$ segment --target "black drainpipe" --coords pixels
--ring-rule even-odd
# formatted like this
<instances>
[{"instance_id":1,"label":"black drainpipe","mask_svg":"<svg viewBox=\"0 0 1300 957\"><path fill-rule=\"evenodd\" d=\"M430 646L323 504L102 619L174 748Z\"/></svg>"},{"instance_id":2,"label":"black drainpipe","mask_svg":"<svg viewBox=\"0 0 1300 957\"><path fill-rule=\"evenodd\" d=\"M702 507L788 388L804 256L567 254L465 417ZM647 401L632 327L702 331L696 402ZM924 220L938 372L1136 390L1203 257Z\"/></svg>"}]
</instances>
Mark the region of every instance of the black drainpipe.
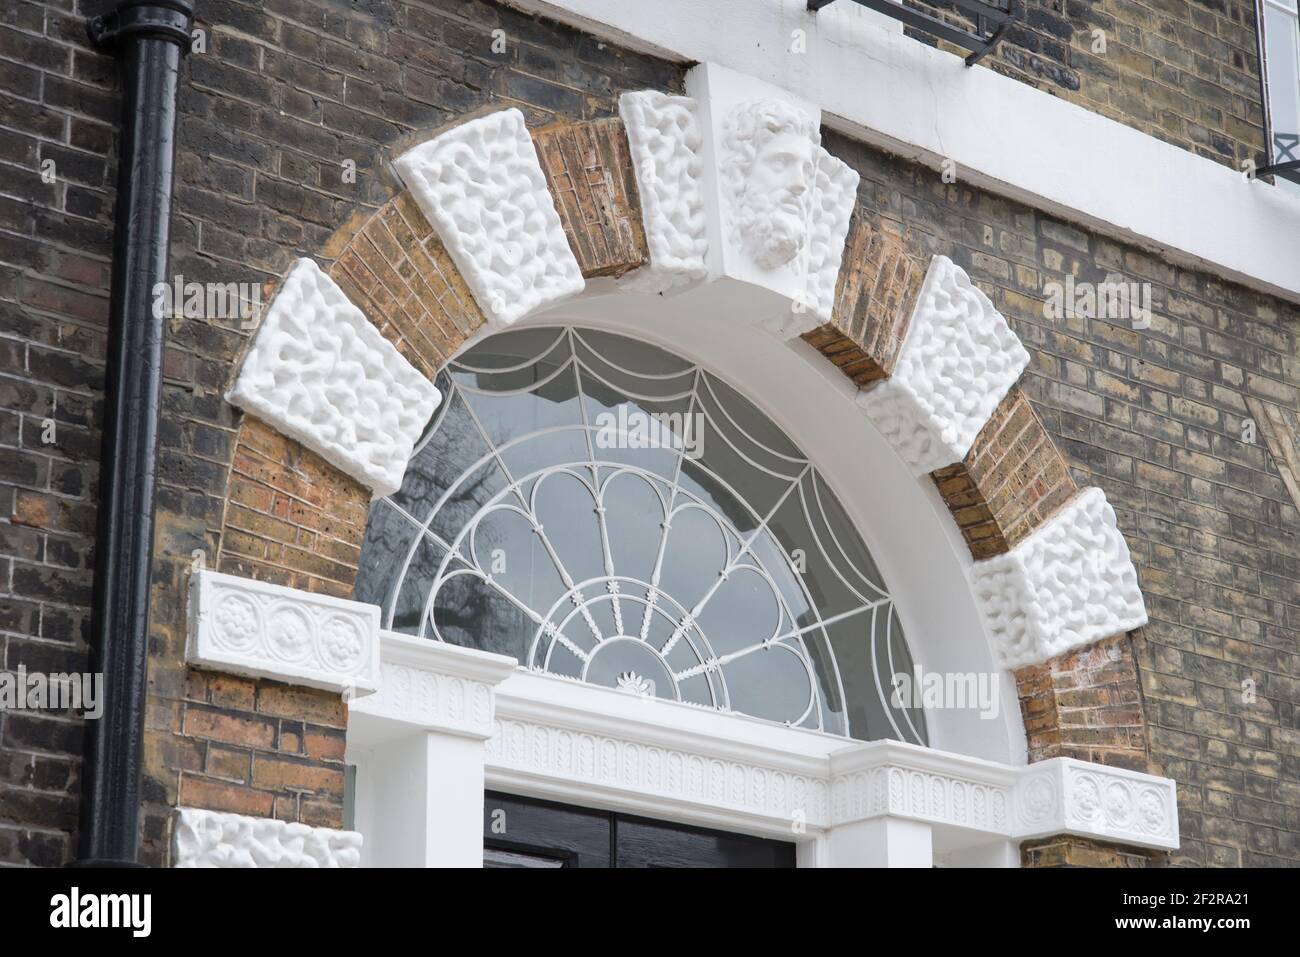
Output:
<instances>
[{"instance_id":1,"label":"black drainpipe","mask_svg":"<svg viewBox=\"0 0 1300 957\"><path fill-rule=\"evenodd\" d=\"M123 71L123 120L121 128L110 309L110 345L106 376L90 659L91 670L104 672L104 709L101 719L87 722L78 860L79 866L127 866L136 865L142 765L157 438L166 318L153 316L152 288L166 279L180 61L191 43L193 0L121 0L112 13L88 21L91 42L121 58Z\"/></svg>"}]
</instances>

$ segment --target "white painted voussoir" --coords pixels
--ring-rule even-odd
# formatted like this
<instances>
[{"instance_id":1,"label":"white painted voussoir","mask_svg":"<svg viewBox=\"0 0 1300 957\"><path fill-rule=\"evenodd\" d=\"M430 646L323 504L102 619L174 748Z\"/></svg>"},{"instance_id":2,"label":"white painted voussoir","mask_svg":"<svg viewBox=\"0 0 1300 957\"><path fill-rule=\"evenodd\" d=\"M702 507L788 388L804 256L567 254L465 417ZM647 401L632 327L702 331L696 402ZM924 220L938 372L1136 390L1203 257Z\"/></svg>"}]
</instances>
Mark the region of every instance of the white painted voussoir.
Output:
<instances>
[{"instance_id":1,"label":"white painted voussoir","mask_svg":"<svg viewBox=\"0 0 1300 957\"><path fill-rule=\"evenodd\" d=\"M380 686L379 607L207 570L197 570L190 576L186 662L195 666L342 693L351 699L374 693Z\"/></svg>"},{"instance_id":2,"label":"white painted voussoir","mask_svg":"<svg viewBox=\"0 0 1300 957\"><path fill-rule=\"evenodd\" d=\"M858 404L917 477L963 460L995 409L1028 365L1030 356L988 297L972 283L964 270L942 255L932 258L892 376L858 395Z\"/></svg>"},{"instance_id":3,"label":"white painted voussoir","mask_svg":"<svg viewBox=\"0 0 1300 957\"><path fill-rule=\"evenodd\" d=\"M216 811L182 807L177 809L174 824L172 866L184 868L350 868L359 866L363 838L360 833Z\"/></svg>"},{"instance_id":4,"label":"white painted voussoir","mask_svg":"<svg viewBox=\"0 0 1300 957\"><path fill-rule=\"evenodd\" d=\"M301 259L295 264L269 306L226 399L304 445L381 496L399 489L414 445L441 400L440 392L382 335L333 280L310 259Z\"/></svg>"},{"instance_id":5,"label":"white painted voussoir","mask_svg":"<svg viewBox=\"0 0 1300 957\"><path fill-rule=\"evenodd\" d=\"M1002 667L1015 668L1044 662L1061 654L1145 625L1148 619L1131 556L1112 509L1100 487L1084 489L1044 525L1005 554L975 563L971 575L976 598Z\"/></svg>"},{"instance_id":6,"label":"white painted voussoir","mask_svg":"<svg viewBox=\"0 0 1300 957\"><path fill-rule=\"evenodd\" d=\"M703 280L707 274L708 234L702 185L703 168L701 132L695 99L652 91L622 93L618 107L627 133L649 253L648 264L622 278L621 285L632 292L672 292Z\"/></svg>"},{"instance_id":7,"label":"white painted voussoir","mask_svg":"<svg viewBox=\"0 0 1300 957\"><path fill-rule=\"evenodd\" d=\"M522 113L514 107L467 121L402 154L394 165L422 212L436 230L492 327L501 328L536 310L582 292L586 284L569 244Z\"/></svg>"}]
</instances>

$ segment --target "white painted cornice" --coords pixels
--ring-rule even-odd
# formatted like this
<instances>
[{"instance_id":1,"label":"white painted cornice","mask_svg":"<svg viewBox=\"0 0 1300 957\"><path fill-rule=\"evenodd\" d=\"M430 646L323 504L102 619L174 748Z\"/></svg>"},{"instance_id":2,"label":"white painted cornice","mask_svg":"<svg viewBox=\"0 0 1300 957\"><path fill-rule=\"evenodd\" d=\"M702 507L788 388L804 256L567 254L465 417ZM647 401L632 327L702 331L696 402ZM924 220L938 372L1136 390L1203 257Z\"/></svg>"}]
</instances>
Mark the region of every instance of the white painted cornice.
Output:
<instances>
[{"instance_id":1,"label":"white painted cornice","mask_svg":"<svg viewBox=\"0 0 1300 957\"><path fill-rule=\"evenodd\" d=\"M1231 169L986 68L965 68L960 58L918 42L845 0L811 14L802 0L670 0L509 0L510 5L564 22L638 50L685 61L714 62L788 91L821 108L824 123L853 137L938 169L945 159L955 162L958 181L995 192L1263 291L1300 302L1300 272L1294 268L1294 237L1300 234L1300 199L1262 181L1249 182ZM791 53L796 31L802 31L806 52Z\"/></svg>"},{"instance_id":2,"label":"white painted cornice","mask_svg":"<svg viewBox=\"0 0 1300 957\"><path fill-rule=\"evenodd\" d=\"M894 741L860 742L509 668L514 660L446 644L427 656L416 649L422 641L386 634L382 646L385 677L390 664L418 662L429 684L473 672L489 682L507 670L506 679L490 687L485 773L487 787L777 837L827 830L880 817L904 818L993 840L1016 840L1067 833L1143 847L1173 849L1179 845L1175 785L1171 779L1068 759L1016 766ZM352 707L349 735L373 738L367 716L432 729L417 695L384 699L385 691ZM450 721L442 728L459 734L461 726Z\"/></svg>"}]
</instances>

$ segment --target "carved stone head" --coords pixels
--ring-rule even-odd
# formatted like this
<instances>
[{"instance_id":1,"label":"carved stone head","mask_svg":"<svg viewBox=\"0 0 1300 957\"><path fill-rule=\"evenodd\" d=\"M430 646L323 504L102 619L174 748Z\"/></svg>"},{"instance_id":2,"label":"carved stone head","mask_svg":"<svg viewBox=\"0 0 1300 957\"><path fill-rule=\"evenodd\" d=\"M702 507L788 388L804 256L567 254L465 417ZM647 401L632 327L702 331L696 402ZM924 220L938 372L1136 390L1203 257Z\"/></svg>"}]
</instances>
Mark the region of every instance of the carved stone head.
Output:
<instances>
[{"instance_id":1,"label":"carved stone head","mask_svg":"<svg viewBox=\"0 0 1300 957\"><path fill-rule=\"evenodd\" d=\"M789 102L773 99L743 103L734 112L727 123L721 172L730 203L730 221L737 242L761 268L774 269L792 261L807 243L810 195L814 185L816 150L820 142L816 122Z\"/></svg>"}]
</instances>

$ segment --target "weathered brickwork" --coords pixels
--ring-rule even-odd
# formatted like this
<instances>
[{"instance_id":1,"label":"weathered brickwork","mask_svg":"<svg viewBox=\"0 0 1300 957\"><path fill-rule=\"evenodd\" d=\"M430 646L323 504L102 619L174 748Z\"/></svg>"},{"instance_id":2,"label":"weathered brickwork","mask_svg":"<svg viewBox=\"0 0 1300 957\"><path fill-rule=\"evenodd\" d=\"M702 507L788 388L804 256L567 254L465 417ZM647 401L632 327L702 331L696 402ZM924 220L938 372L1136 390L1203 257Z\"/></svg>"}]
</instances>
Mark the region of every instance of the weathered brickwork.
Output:
<instances>
[{"instance_id":1,"label":"weathered brickwork","mask_svg":"<svg viewBox=\"0 0 1300 957\"><path fill-rule=\"evenodd\" d=\"M1266 157L1261 82L1256 38L1255 5L1251 0L1027 0L1013 4L1013 23L996 53L982 61L988 67L1197 154L1237 169L1247 158L1262 166ZM933 14L942 8L944 18L971 30L971 22L944 3L908 3ZM924 42L935 42L916 34Z\"/></svg>"},{"instance_id":2,"label":"weathered brickwork","mask_svg":"<svg viewBox=\"0 0 1300 957\"><path fill-rule=\"evenodd\" d=\"M997 407L964 461L931 474L976 560L1007 552L1042 524L1071 499L1077 490L1063 457L1022 391L1014 387Z\"/></svg>"},{"instance_id":3,"label":"weathered brickwork","mask_svg":"<svg viewBox=\"0 0 1300 957\"><path fill-rule=\"evenodd\" d=\"M893 373L924 276L925 264L910 256L899 239L880 230L875 217L862 215L860 208L852 215L832 310L832 321L802 336L862 388Z\"/></svg>"},{"instance_id":4,"label":"weathered brickwork","mask_svg":"<svg viewBox=\"0 0 1300 957\"><path fill-rule=\"evenodd\" d=\"M1015 671L1031 761L1067 757L1148 772L1152 770L1138 674L1131 639L1127 636L1118 636L1041 664Z\"/></svg>"},{"instance_id":5,"label":"weathered brickwork","mask_svg":"<svg viewBox=\"0 0 1300 957\"><path fill-rule=\"evenodd\" d=\"M106 334L117 103L113 88L114 66L88 50L83 21L66 2L13 2L0 6L0 668L66 672L86 671ZM17 863L58 865L71 855L77 820L83 726L77 715L27 710L0 713L0 866ZM46 162L53 161L54 181L40 174Z\"/></svg>"},{"instance_id":6,"label":"weathered brickwork","mask_svg":"<svg viewBox=\"0 0 1300 957\"><path fill-rule=\"evenodd\" d=\"M626 134L620 119L615 118L589 123L559 123L533 132L534 142L568 240L584 276L618 276L645 263L648 257L637 191Z\"/></svg>"},{"instance_id":7,"label":"weathered brickwork","mask_svg":"<svg viewBox=\"0 0 1300 957\"><path fill-rule=\"evenodd\" d=\"M349 297L412 364L431 378L469 336L484 324L484 317L449 254L407 191L401 192L370 218L328 272Z\"/></svg>"},{"instance_id":8,"label":"weathered brickwork","mask_svg":"<svg viewBox=\"0 0 1300 957\"><path fill-rule=\"evenodd\" d=\"M341 597L351 597L371 498L369 490L293 440L288 439L252 416L243 419L233 457L217 565L217 571Z\"/></svg>"},{"instance_id":9,"label":"weathered brickwork","mask_svg":"<svg viewBox=\"0 0 1300 957\"><path fill-rule=\"evenodd\" d=\"M1021 845L1021 863L1023 867L1143 868L1162 863L1165 856L1159 852L1117 847L1105 843L1074 836L1061 836L1026 842Z\"/></svg>"},{"instance_id":10,"label":"weathered brickwork","mask_svg":"<svg viewBox=\"0 0 1300 957\"><path fill-rule=\"evenodd\" d=\"M1300 683L1294 678L1300 663L1300 518L1263 440L1247 442L1248 395L1292 411L1300 407L1296 327L1300 309L1093 234L1016 203L941 180L938 174L828 133L827 147L861 172L860 198L916 248L953 257L988 294L1032 354L1032 362L1020 386L1065 457L1076 485L1103 487L1133 554L1151 623L1135 635L1133 654L1147 728L1150 768L1178 781L1182 848L1171 857L1174 864L1295 866L1300 860ZM1130 766L1138 748L1128 746L1126 666L1121 656L1103 692L1062 698L1062 691L1090 687L1092 667L1066 659L1020 690L1029 721L1053 710L1068 722L1057 739L1040 735L1034 746L1043 757L1055 746ZM1152 306L1149 328L1135 328L1132 319L1049 315L1049 282L1103 282L1109 272L1150 287Z\"/></svg>"}]
</instances>

